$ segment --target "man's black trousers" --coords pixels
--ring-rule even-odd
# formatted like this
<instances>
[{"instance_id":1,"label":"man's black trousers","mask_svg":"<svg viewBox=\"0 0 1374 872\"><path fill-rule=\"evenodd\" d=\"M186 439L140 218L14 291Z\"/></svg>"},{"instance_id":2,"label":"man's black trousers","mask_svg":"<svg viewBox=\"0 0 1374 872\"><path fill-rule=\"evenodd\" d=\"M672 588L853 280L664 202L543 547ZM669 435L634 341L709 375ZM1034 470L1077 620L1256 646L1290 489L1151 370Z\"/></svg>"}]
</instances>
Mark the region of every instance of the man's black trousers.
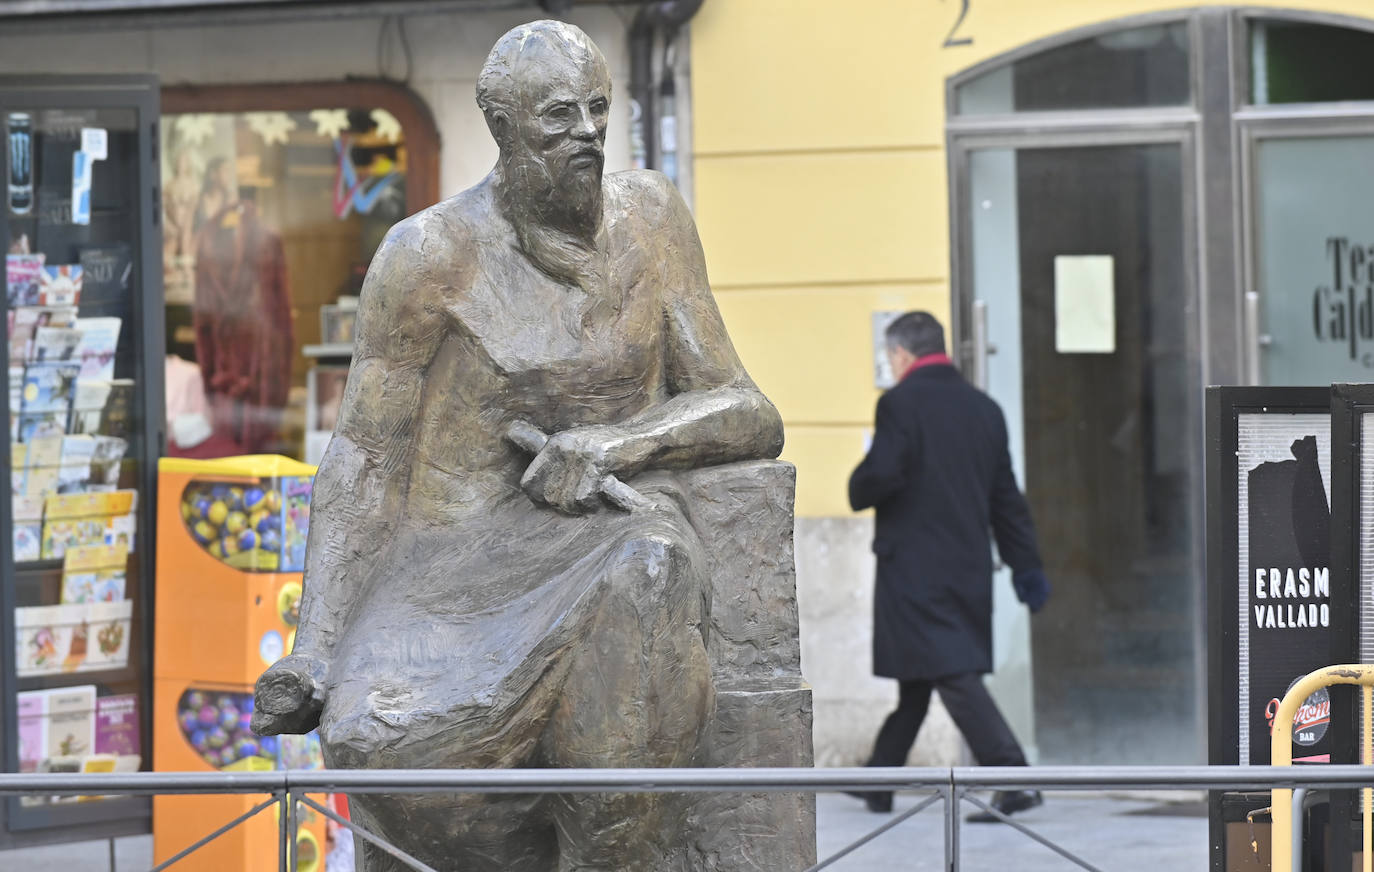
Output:
<instances>
[{"instance_id":1,"label":"man's black trousers","mask_svg":"<svg viewBox=\"0 0 1374 872\"><path fill-rule=\"evenodd\" d=\"M899 683L899 706L887 718L877 736L873 754L868 766L903 766L927 712L932 689L939 691L942 702L967 742L979 765L1026 765L1026 759L1019 744L985 687L979 673L967 673L928 680L903 681Z\"/></svg>"}]
</instances>

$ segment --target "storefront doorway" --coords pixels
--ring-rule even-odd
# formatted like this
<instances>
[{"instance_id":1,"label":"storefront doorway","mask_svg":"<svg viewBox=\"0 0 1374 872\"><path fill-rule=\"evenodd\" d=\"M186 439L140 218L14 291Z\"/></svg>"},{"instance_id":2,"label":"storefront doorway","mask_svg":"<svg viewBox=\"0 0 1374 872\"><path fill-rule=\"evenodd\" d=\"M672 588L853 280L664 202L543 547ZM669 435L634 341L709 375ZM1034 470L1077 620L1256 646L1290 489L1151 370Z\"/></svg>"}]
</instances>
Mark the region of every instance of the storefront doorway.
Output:
<instances>
[{"instance_id":1,"label":"storefront doorway","mask_svg":"<svg viewBox=\"0 0 1374 872\"><path fill-rule=\"evenodd\" d=\"M1369 380L1374 367L1374 111L1374 80L1347 82L1327 63L1298 63L1315 52L1350 57L1374 47L1374 23L1206 7L1110 23L1023 48L954 77L948 87L954 332L963 367L1001 403L1007 415L1016 469L1031 502L1055 596L1051 607L1031 620L999 578L996 603L997 673L989 682L1022 737L1046 763L1200 763L1204 754L1202 397L1209 383L1320 384L1342 379Z\"/></svg>"}]
</instances>

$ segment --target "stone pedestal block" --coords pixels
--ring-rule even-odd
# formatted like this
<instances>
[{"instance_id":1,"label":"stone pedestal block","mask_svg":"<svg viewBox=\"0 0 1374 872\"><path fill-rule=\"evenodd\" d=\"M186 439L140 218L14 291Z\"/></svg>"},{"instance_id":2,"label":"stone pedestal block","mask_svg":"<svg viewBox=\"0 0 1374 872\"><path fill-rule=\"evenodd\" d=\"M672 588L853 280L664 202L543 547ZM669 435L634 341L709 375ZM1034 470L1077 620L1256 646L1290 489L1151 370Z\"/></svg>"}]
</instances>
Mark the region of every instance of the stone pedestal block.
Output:
<instances>
[{"instance_id":1,"label":"stone pedestal block","mask_svg":"<svg viewBox=\"0 0 1374 872\"><path fill-rule=\"evenodd\" d=\"M793 545L793 504L796 468L783 462L757 461L697 470L684 475L694 527L700 532L708 554L712 591L708 648L717 693L715 721L707 742L707 767L812 767L812 689L802 680ZM693 804L690 826L693 866L703 872L746 872L805 868L815 863L815 797L810 794L711 794Z\"/></svg>"}]
</instances>

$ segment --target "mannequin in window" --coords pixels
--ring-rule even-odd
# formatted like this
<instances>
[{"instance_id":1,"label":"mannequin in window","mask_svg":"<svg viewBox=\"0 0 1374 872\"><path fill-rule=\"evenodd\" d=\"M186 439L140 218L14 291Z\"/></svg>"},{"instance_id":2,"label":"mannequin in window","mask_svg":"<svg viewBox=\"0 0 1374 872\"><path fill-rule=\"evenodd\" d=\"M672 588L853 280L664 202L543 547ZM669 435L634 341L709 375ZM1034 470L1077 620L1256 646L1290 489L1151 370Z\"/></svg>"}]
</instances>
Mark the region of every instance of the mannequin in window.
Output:
<instances>
[{"instance_id":1,"label":"mannequin in window","mask_svg":"<svg viewBox=\"0 0 1374 872\"><path fill-rule=\"evenodd\" d=\"M294 340L285 259L280 235L263 225L251 199L241 198L232 164L220 157L208 163L197 210L195 285L193 322L196 334L196 352L210 405L214 434L227 437L248 454L279 450L281 414L289 391Z\"/></svg>"}]
</instances>

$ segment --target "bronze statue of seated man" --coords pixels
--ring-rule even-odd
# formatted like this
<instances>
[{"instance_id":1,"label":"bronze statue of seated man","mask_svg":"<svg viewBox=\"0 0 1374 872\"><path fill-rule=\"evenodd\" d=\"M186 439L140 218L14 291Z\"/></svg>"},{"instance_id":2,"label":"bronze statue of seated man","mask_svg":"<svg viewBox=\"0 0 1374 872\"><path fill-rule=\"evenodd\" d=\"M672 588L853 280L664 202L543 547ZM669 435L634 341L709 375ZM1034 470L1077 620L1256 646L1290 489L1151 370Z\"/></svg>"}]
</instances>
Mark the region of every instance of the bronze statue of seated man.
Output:
<instances>
[{"instance_id":1,"label":"bronze statue of seated man","mask_svg":"<svg viewBox=\"0 0 1374 872\"><path fill-rule=\"evenodd\" d=\"M516 28L499 40L481 72L477 98L501 151L496 169L477 186L397 224L375 256L362 291L356 348L338 426L316 477L301 619L295 649L258 679L253 727L262 734L305 732L318 726L328 766L345 768L690 766L700 762L700 739L714 712L714 691L703 638L709 606L701 541L688 521L674 471L778 455L782 442L781 418L742 368L713 300L693 219L673 185L656 172L601 173L612 82L605 60L583 31L543 20ZM354 796L358 821L436 868L471 870L687 870L680 838L684 805L661 795L487 796ZM371 848L361 869L405 868Z\"/></svg>"}]
</instances>

